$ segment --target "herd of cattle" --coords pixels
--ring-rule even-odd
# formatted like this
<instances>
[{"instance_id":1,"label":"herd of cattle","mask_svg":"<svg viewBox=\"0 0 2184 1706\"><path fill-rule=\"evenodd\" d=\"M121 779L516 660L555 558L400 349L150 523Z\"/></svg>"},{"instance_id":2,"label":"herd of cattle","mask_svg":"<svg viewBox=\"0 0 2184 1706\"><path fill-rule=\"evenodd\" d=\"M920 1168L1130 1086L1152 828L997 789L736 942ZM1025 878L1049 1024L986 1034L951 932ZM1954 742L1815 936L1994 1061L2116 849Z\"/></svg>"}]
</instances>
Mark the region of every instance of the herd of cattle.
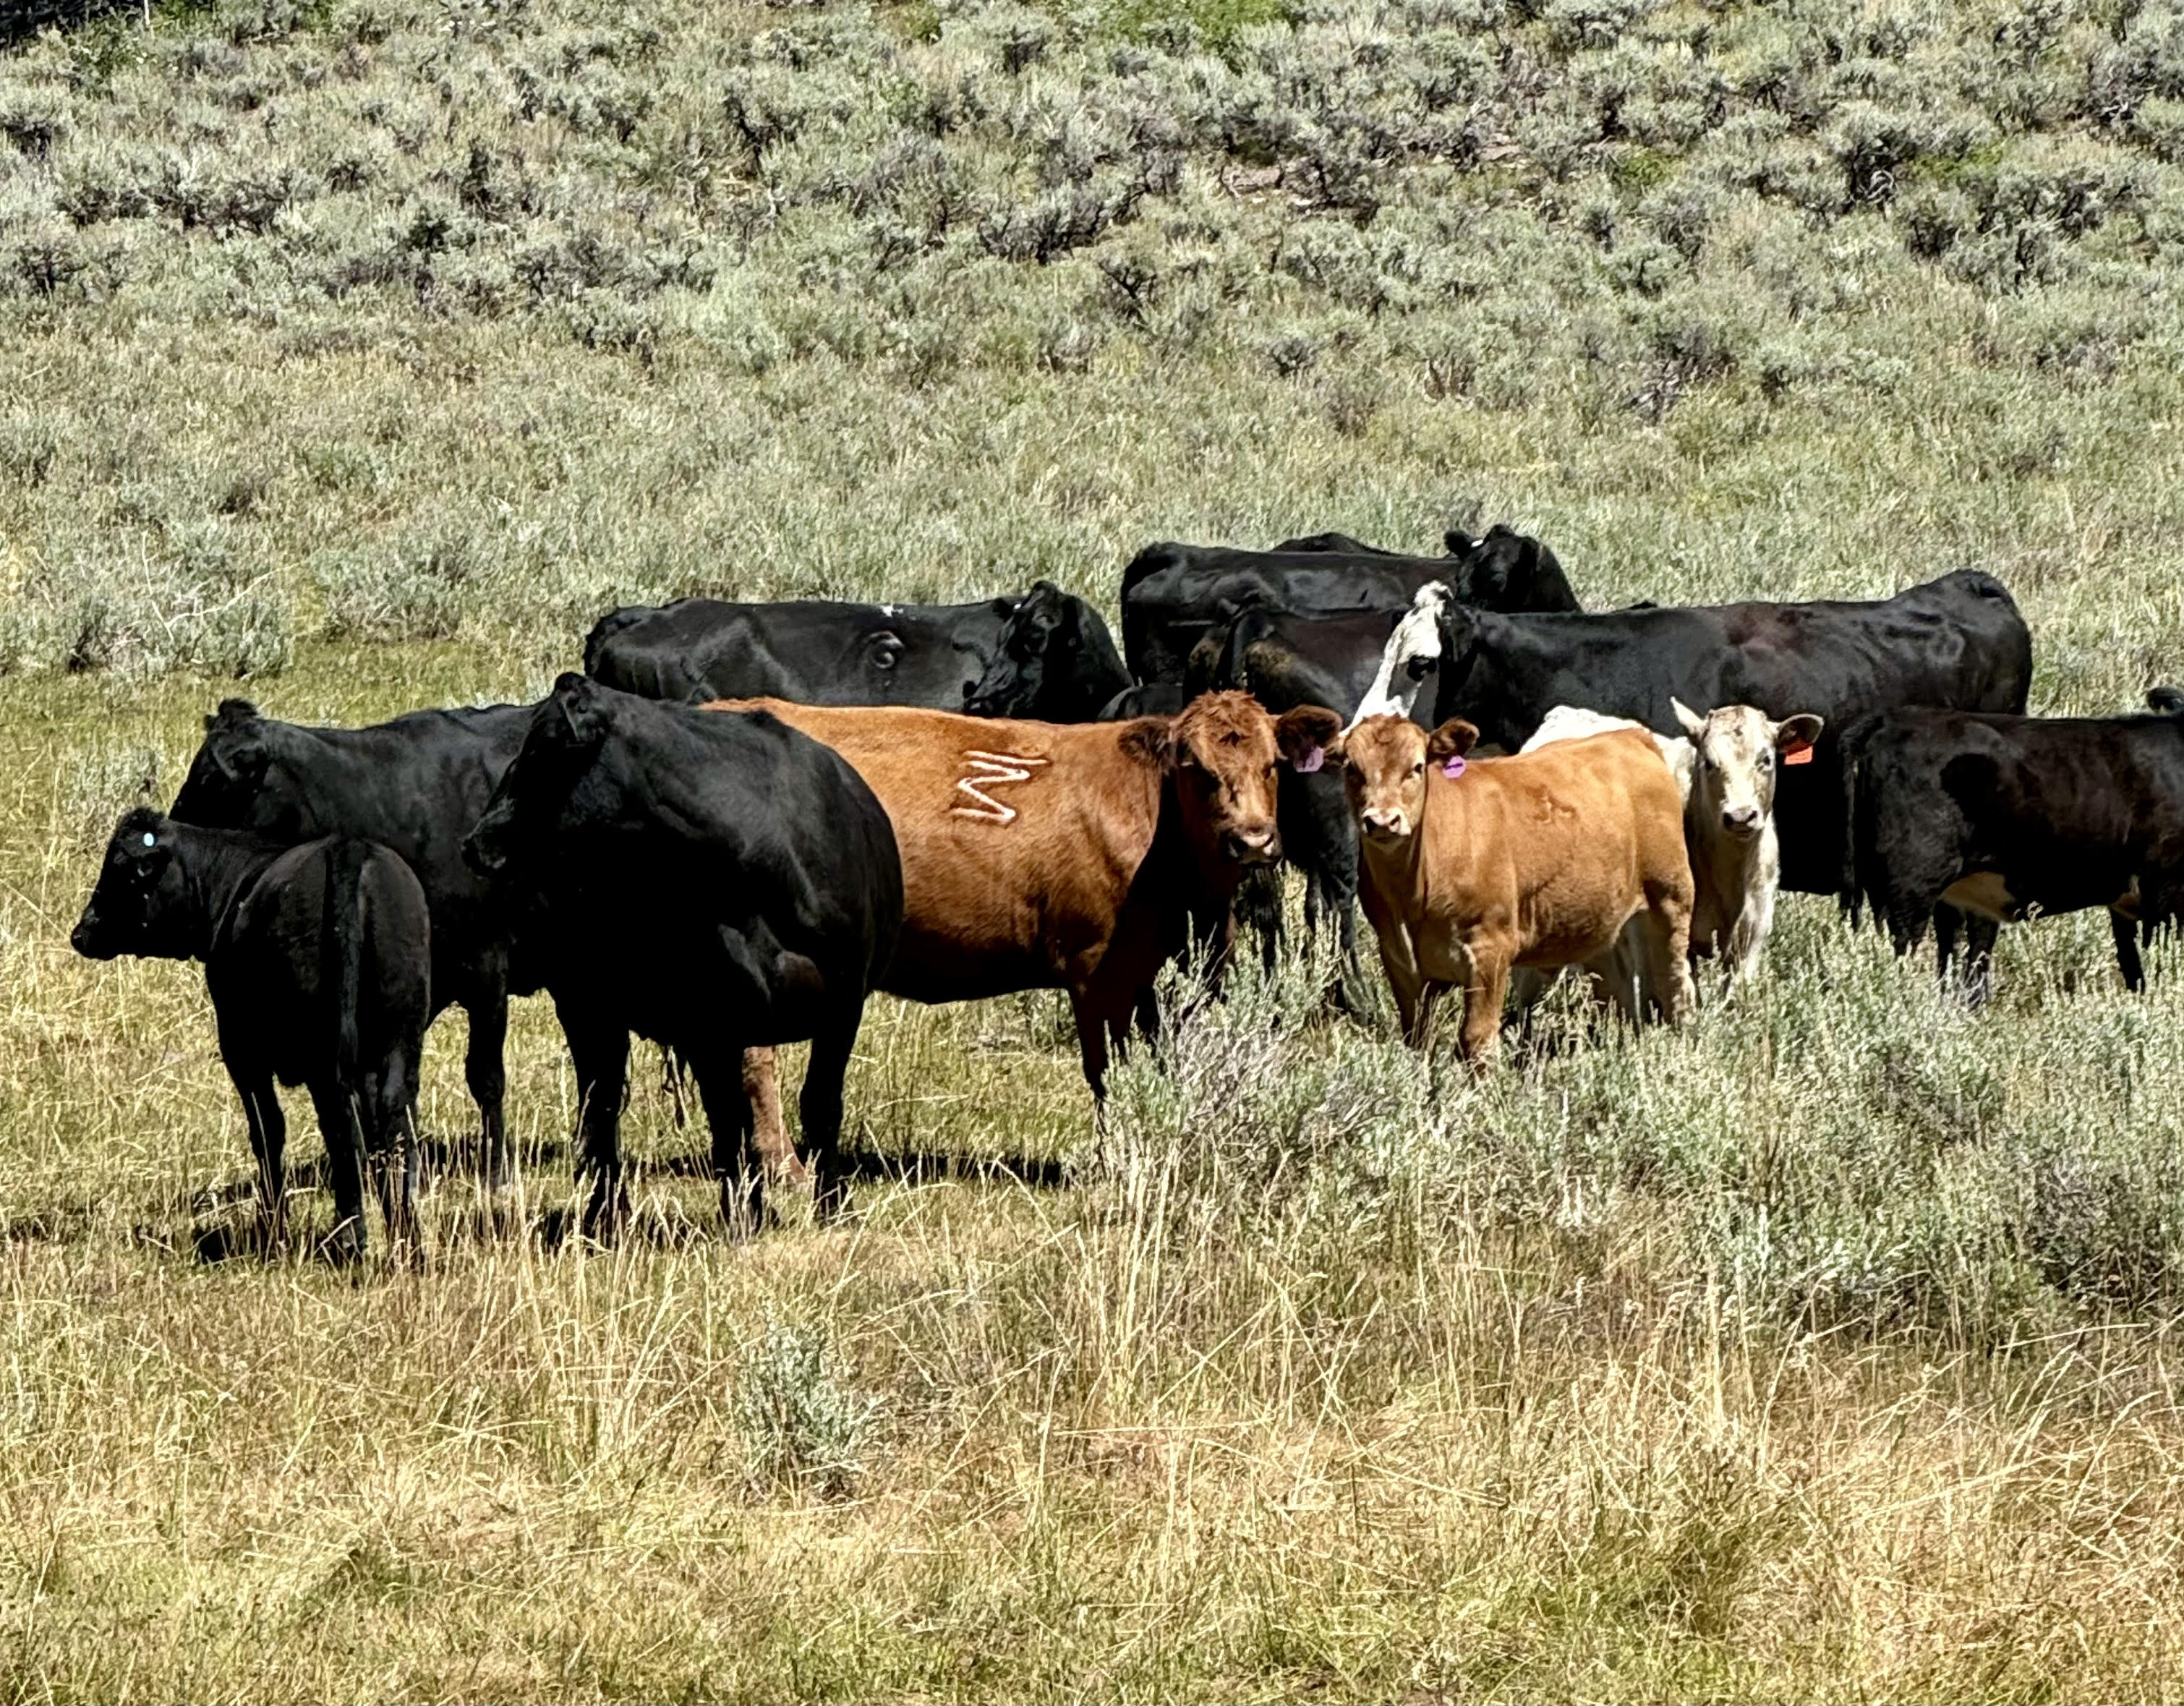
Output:
<instances>
[{"instance_id":1,"label":"herd of cattle","mask_svg":"<svg viewBox=\"0 0 2184 1706\"><path fill-rule=\"evenodd\" d=\"M363 1248L367 1168L393 1239L410 1228L419 1055L432 1017L463 1006L488 1183L509 1181L502 1055L510 994L550 994L575 1067L585 1231L610 1236L627 1206L617 1135L632 1032L667 1045L695 1079L730 1226L756 1225L767 1167L796 1168L773 1082L773 1045L811 1042L799 1112L818 1215L843 1206L844 1078L869 993L943 1003L1047 987L1067 990L1095 1096L1113 1048L1156 1023L1155 974L1195 944L1218 963L1241 917L1276 951L1279 860L1303 873L1308 926L1333 928L1348 959L1361 899L1410 1040L1427 1045L1438 995L1460 991L1462 1055L1490 1060L1512 995L1521 1011L1566 967L1632 1022L1684 1019L1694 1006L1693 962L1712 959L1731 984L1759 963L1780 886L1873 907L1903 951L1936 925L1944 975L1963 937L1968 988L1983 988L1998 920L2105 906L2126 983L2141 984L2140 936L2184 907L2184 694L2157 689L2148 716L2029 718L2031 638L2008 591L1988 575L1959 571L1883 599L1583 611L1549 549L1500 527L1418 558L1326 534L1262 551L1156 544L1130 562L1121 586L1122 650L1094 608L1050 583L980 604L931 606L688 600L610 614L541 703L413 713L358 730L284 724L236 700L220 705L170 810L125 815L72 940L83 955L201 958L275 1228L285 1195L278 1083L308 1084L326 1142L340 1254Z\"/></svg>"}]
</instances>

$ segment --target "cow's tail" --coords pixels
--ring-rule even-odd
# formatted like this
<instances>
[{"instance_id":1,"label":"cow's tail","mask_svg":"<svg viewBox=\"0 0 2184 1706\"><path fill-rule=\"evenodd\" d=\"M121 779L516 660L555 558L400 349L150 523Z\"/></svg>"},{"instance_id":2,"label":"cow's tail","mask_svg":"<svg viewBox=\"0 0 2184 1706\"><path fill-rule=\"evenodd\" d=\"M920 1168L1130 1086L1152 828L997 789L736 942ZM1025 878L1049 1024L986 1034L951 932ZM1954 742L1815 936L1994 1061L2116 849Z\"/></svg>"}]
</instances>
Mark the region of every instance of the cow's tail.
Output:
<instances>
[{"instance_id":1,"label":"cow's tail","mask_svg":"<svg viewBox=\"0 0 2184 1706\"><path fill-rule=\"evenodd\" d=\"M1861 850L1867 842L1869 826L1861 808L1863 753L1877 724L1877 717L1869 715L1855 722L1846 730L1837 746L1841 805L1838 897L1841 908L1853 928L1859 923L1866 896Z\"/></svg>"},{"instance_id":2,"label":"cow's tail","mask_svg":"<svg viewBox=\"0 0 2184 1706\"><path fill-rule=\"evenodd\" d=\"M363 1076L360 1017L366 933L362 878L374 850L369 843L345 836L335 841L326 885L320 953L333 956L332 984L336 1004L335 1066L344 1094L359 1095Z\"/></svg>"}]
</instances>

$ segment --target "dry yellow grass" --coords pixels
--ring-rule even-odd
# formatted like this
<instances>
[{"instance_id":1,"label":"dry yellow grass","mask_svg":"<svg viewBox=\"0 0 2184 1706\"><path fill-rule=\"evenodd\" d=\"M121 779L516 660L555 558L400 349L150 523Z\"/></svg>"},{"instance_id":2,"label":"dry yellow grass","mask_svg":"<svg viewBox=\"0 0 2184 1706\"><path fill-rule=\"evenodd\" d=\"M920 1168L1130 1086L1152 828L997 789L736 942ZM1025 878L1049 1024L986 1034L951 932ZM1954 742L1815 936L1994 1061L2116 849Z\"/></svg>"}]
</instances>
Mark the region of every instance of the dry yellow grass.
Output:
<instances>
[{"instance_id":1,"label":"dry yellow grass","mask_svg":"<svg viewBox=\"0 0 2184 1706\"><path fill-rule=\"evenodd\" d=\"M1198 1052L1125 1073L1112 1140L1098 1157L1057 1012L1044 997L939 1012L878 1006L851 1087L867 1147L977 1159L1079 1157L1083 1183L1061 1190L999 1173L865 1183L853 1224L727 1246L663 1096L642 1079L631 1140L647 1159L639 1234L611 1254L476 1233L471 1180L451 1171L430 1204L427 1265L338 1274L308 1253L201 1262L192 1239L248 1217L248 1166L193 967L74 962L64 940L87 876L81 753L187 749L187 694L71 682L8 688L4 708L5 1280L0 1292L0 1673L14 1698L2160 1698L2178 1686L2184 1462L2173 1329L2156 1316L1981 1307L1981 1274L1940 1276L1984 1321L1786 1323L1691 1239L1689 1205L1620 1167L1563 1162L1551 1185L1513 1185L1457 1129L1523 1104L1582 1103L1596 1071L1642 1099L1730 1084L1749 1051L1735 1023L1673 1045L1584 1044L1484 1091L1441 1085L1450 1131L1418 1135L1457 1174L1390 1173L1355 1215L1232 1154L1165 1140L1163 1096L1210 1129L1251 1114L1207 1078L1243 1033L1280 1032L1321 1071L1418 1075L1386 1039L1262 1012L1302 988L1240 991ZM839 1492L752 1475L757 1442L741 1405L772 1320L824 1333L832 1382L879 1402ZM285 711L364 717L493 667L455 651L309 658L272 694ZM566 1073L546 1013L523 1003L510 1058L533 1207L566 1201ZM1970 1035L1923 984L1813 909L1793 918L1786 952L1912 1013L1913 1030ZM455 1020L432 1038L426 1123L437 1134L467 1129ZM2015 988L2089 944L2020 934ZM1818 997L1799 1030L1827 1051L1857 1027ZM2050 1023L2117 1006L2107 989L2045 997ZM1776 1118L1809 1117L1794 1073ZM1989 1029L2021 1047L2026 1021L1998 1013Z\"/></svg>"}]
</instances>

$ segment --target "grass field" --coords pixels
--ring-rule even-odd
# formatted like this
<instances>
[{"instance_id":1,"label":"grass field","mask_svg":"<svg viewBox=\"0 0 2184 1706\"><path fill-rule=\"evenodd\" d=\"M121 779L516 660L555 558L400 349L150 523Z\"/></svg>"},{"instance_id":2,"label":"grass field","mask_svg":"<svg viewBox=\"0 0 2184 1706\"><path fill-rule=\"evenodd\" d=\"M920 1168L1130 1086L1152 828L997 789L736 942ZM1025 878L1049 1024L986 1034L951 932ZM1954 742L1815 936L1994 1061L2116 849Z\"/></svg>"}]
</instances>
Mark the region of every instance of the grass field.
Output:
<instances>
[{"instance_id":1,"label":"grass field","mask_svg":"<svg viewBox=\"0 0 2184 1706\"><path fill-rule=\"evenodd\" d=\"M218 1254L249 1218L248 1151L194 967L75 961L65 944L107 828L147 783L164 800L220 696L305 721L538 694L610 604L688 591L969 597L1050 576L1111 607L1122 562L1157 536L1256 542L1331 527L1419 549L1449 523L1508 520L1552 544L1586 602L1876 594L1966 564L2003 577L2035 628L2037 709L2114 711L2183 672L2184 13L2124 0L1856 6L1593 0L738 8L666 0L639 19L593 0L160 0L0 49L0 1692L12 1698L2162 1698L2184 1692L2182 978L2163 949L2143 1000L2120 991L2100 922L2064 918L2005 933L1996 1001L1970 1015L1815 899L1786 899L1769 975L1683 1035L1601 1039L1557 1007L1544 1050L1477 1084L1316 1005L1318 966L1243 973L1156 1057L1129 1063L1096 1135L1058 996L931 1011L876 1001L849 1087L860 1213L733 1247L644 1055L630 1116L639 1228L610 1254L560 1241L571 1086L549 1012L520 1002L509 1057L530 1230L486 1236L465 1162L459 1013L430 1040L423 1123L448 1146L421 1270Z\"/></svg>"}]
</instances>

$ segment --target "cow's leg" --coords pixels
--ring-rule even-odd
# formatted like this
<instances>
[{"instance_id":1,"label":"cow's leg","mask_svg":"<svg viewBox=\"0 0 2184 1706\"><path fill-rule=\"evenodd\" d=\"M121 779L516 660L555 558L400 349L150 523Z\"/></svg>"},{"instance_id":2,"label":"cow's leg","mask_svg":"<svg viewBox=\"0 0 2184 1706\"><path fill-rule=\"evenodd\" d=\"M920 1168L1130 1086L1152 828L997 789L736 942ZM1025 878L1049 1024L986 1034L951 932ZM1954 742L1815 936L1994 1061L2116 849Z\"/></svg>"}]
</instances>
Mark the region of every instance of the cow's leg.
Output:
<instances>
[{"instance_id":1,"label":"cow's leg","mask_svg":"<svg viewBox=\"0 0 2184 1706\"><path fill-rule=\"evenodd\" d=\"M421 1163L415 1119L417 1084L415 1062L398 1051L387 1060L375 1087L371 1113L375 1174L380 1186L382 1208L391 1246L415 1246L415 1201L419 1191Z\"/></svg>"},{"instance_id":2,"label":"cow's leg","mask_svg":"<svg viewBox=\"0 0 2184 1706\"><path fill-rule=\"evenodd\" d=\"M741 1056L740 1077L743 1091L752 1109L755 1146L767 1171L782 1180L800 1179L805 1175L805 1168L787 1132L777 1075L776 1051L771 1046L745 1049Z\"/></svg>"},{"instance_id":3,"label":"cow's leg","mask_svg":"<svg viewBox=\"0 0 2184 1706\"><path fill-rule=\"evenodd\" d=\"M1944 983L1947 982L1965 916L1954 906L1938 902L1932 907L1932 917L1936 943L1936 977Z\"/></svg>"},{"instance_id":4,"label":"cow's leg","mask_svg":"<svg viewBox=\"0 0 2184 1706\"><path fill-rule=\"evenodd\" d=\"M671 1045L661 1044L660 1047L661 1060L661 1089L669 1099L672 1123L678 1133L687 1129L688 1117L685 1092L685 1080L688 1076L687 1065Z\"/></svg>"},{"instance_id":5,"label":"cow's leg","mask_svg":"<svg viewBox=\"0 0 2184 1706\"><path fill-rule=\"evenodd\" d=\"M482 1173L488 1190L498 1195L510 1185L512 1172L504 1120L505 1077L504 1058L508 1018L508 998L505 967L496 956L482 973L482 983L465 1005L469 1031L465 1066L466 1084L480 1110L482 1123Z\"/></svg>"},{"instance_id":6,"label":"cow's leg","mask_svg":"<svg viewBox=\"0 0 2184 1706\"><path fill-rule=\"evenodd\" d=\"M1991 997L1993 987L1993 951L1999 933L1998 921L1978 913L1969 913L1947 903L1937 901L1931 909L1937 941L1937 975L1942 982L1947 983L1960 929L1965 947L1961 980L1962 996L1967 1005L1977 1008Z\"/></svg>"},{"instance_id":7,"label":"cow's leg","mask_svg":"<svg viewBox=\"0 0 2184 1706\"><path fill-rule=\"evenodd\" d=\"M1136 992L1132 1005L1134 1033L1150 1043L1156 1043L1161 1034L1162 1021L1157 999L1153 987L1149 984Z\"/></svg>"},{"instance_id":8,"label":"cow's leg","mask_svg":"<svg viewBox=\"0 0 2184 1706\"><path fill-rule=\"evenodd\" d=\"M1072 1011L1078 1038L1083 1071L1096 1102L1104 1101L1104 1077L1110 1056L1108 1028L1112 1017L1095 984L1088 981L1072 987L1070 991Z\"/></svg>"},{"instance_id":9,"label":"cow's leg","mask_svg":"<svg viewBox=\"0 0 2184 1706\"><path fill-rule=\"evenodd\" d=\"M1481 1071L1492 1062L1499 1045L1502 1016L1507 996L1512 956L1509 945L1497 940L1475 939L1468 944L1470 967L1463 994L1463 1015L1458 1047L1465 1062ZM1424 1022L1429 1026L1429 1010Z\"/></svg>"},{"instance_id":10,"label":"cow's leg","mask_svg":"<svg viewBox=\"0 0 2184 1706\"><path fill-rule=\"evenodd\" d=\"M231 1054L227 1060L231 1076L242 1104L258 1179L260 1219L270 1245L280 1238L285 1218L285 1116L277 1098L272 1074L252 1064L240 1064Z\"/></svg>"},{"instance_id":11,"label":"cow's leg","mask_svg":"<svg viewBox=\"0 0 2184 1706\"><path fill-rule=\"evenodd\" d=\"M1406 1041L1421 1047L1422 1003L1424 984L1407 925L1397 917L1373 919L1382 964L1397 1006L1400 1024Z\"/></svg>"},{"instance_id":12,"label":"cow's leg","mask_svg":"<svg viewBox=\"0 0 2184 1706\"><path fill-rule=\"evenodd\" d=\"M814 1215L822 1224L848 1208L850 1196L847 1173L839 1148L844 1115L844 1084L862 1018L862 1002L815 1034L799 1105L800 1122L812 1158Z\"/></svg>"},{"instance_id":13,"label":"cow's leg","mask_svg":"<svg viewBox=\"0 0 2184 1706\"><path fill-rule=\"evenodd\" d=\"M336 1262L350 1262L361 1256L366 1246L361 1109L355 1088L330 1076L312 1081L310 1090L326 1147L331 1186L335 1202L335 1225L327 1248Z\"/></svg>"},{"instance_id":14,"label":"cow's leg","mask_svg":"<svg viewBox=\"0 0 2184 1706\"><path fill-rule=\"evenodd\" d=\"M1639 962L1643 981L1643 1006L1648 1016L1657 1016L1670 1026L1684 1023L1693 1013L1695 998L1688 958L1688 914L1670 905L1650 908L1638 916Z\"/></svg>"},{"instance_id":15,"label":"cow's leg","mask_svg":"<svg viewBox=\"0 0 2184 1706\"><path fill-rule=\"evenodd\" d=\"M618 1024L573 1013L556 1001L576 1075L579 1105L579 1144L576 1170L582 1205L581 1226L585 1237L610 1240L617 1232L627 1207L626 1185L619 1149L619 1121L626 1084L629 1042L627 1031Z\"/></svg>"},{"instance_id":16,"label":"cow's leg","mask_svg":"<svg viewBox=\"0 0 2184 1706\"><path fill-rule=\"evenodd\" d=\"M1746 896L1744 908L1730 930L1721 952L1720 988L1724 991L1736 990L1752 980L1759 972L1772 927L1774 895L1771 889Z\"/></svg>"},{"instance_id":17,"label":"cow's leg","mask_svg":"<svg viewBox=\"0 0 2184 1706\"><path fill-rule=\"evenodd\" d=\"M683 1055L694 1074L710 1128L711 1162L718 1185L723 1221L731 1238L746 1238L759 1229L764 1211L764 1167L754 1144L753 1109L744 1089L740 1052L732 1056L708 1051Z\"/></svg>"},{"instance_id":18,"label":"cow's leg","mask_svg":"<svg viewBox=\"0 0 2184 1706\"><path fill-rule=\"evenodd\" d=\"M1608 1010L1634 1030L1642 1027L1645 1013L1645 947L1635 918L1619 934L1610 948L1581 963L1591 981L1591 992L1596 1006ZM1513 983L1526 975L1521 967L1513 973Z\"/></svg>"},{"instance_id":19,"label":"cow's leg","mask_svg":"<svg viewBox=\"0 0 2184 1706\"><path fill-rule=\"evenodd\" d=\"M2140 949L2140 928L2137 920L2112 911L2110 914L2111 929L2119 968L2126 989L2134 994L2142 991L2144 984L2143 967Z\"/></svg>"}]
</instances>

